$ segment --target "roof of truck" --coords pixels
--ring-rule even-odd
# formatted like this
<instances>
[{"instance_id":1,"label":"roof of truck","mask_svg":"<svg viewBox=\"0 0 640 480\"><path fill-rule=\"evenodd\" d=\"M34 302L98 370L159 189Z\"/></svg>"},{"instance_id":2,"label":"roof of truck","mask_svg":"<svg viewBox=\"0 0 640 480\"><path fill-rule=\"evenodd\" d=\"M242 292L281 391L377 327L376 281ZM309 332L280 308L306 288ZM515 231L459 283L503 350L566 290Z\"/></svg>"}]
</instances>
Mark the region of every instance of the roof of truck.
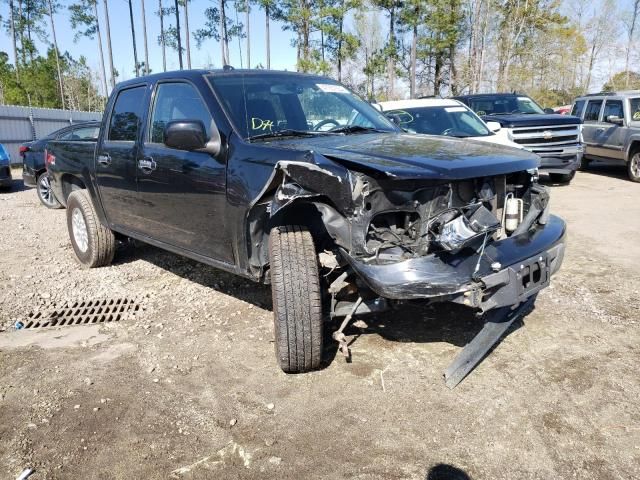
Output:
<instances>
[{"instance_id":1,"label":"roof of truck","mask_svg":"<svg viewBox=\"0 0 640 480\"><path fill-rule=\"evenodd\" d=\"M297 72L293 71L272 70L260 69L239 69L229 68L227 69L200 69L178 70L163 72L137 77L120 82L116 86L116 88L141 83L145 81L151 81L153 82L164 79L185 78L194 78L206 75L279 75L302 76L314 78L326 78L321 75Z\"/></svg>"}]
</instances>

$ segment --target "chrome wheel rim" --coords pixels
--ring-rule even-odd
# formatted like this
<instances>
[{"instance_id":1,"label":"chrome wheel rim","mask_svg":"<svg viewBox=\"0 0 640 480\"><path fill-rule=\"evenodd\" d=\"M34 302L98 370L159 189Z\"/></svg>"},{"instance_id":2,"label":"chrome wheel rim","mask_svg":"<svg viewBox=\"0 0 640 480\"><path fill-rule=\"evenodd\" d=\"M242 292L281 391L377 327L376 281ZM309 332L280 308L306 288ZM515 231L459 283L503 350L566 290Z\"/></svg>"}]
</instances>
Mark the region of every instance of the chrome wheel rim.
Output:
<instances>
[{"instance_id":1,"label":"chrome wheel rim","mask_svg":"<svg viewBox=\"0 0 640 480\"><path fill-rule=\"evenodd\" d=\"M634 178L640 178L640 154L636 154L632 157L631 161L630 168L631 173Z\"/></svg>"},{"instance_id":2,"label":"chrome wheel rim","mask_svg":"<svg viewBox=\"0 0 640 480\"><path fill-rule=\"evenodd\" d=\"M54 203L54 199L53 194L51 188L50 177L46 174L41 175L38 183L38 187L40 192L41 197L45 202L46 204L51 205Z\"/></svg>"},{"instance_id":3,"label":"chrome wheel rim","mask_svg":"<svg viewBox=\"0 0 640 480\"><path fill-rule=\"evenodd\" d=\"M88 233L85 220L83 214L79 208L74 208L72 215L72 231L75 242L77 246L82 253L86 252L88 248Z\"/></svg>"}]
</instances>

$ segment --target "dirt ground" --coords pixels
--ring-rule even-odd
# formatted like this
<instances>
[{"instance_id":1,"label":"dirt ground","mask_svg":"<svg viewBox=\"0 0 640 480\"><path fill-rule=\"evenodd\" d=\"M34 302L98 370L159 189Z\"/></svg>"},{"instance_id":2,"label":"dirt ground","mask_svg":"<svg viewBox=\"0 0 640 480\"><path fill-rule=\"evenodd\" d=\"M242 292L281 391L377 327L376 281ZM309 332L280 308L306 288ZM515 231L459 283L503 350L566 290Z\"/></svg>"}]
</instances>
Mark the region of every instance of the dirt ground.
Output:
<instances>
[{"instance_id":1,"label":"dirt ground","mask_svg":"<svg viewBox=\"0 0 640 480\"><path fill-rule=\"evenodd\" d=\"M441 376L448 363L482 326L477 319L463 308L410 306L366 320L368 329L351 329L353 362L348 363L328 344L325 369L310 374L287 376L278 369L273 352L270 289L145 245L118 250L114 266L92 270L79 270L68 240L64 210L49 211L39 204L34 190L24 189L19 179L12 191L0 195L0 478L14 479L27 467L37 470L31 479L153 479L266 478L289 479L343 478L364 479L640 479L640 185L627 181L623 170L598 168L578 174L571 186L552 186L553 211L568 220L568 248L563 268L537 300L536 307L455 390L447 389ZM139 306L138 312L119 321L88 326L14 330L14 322L76 302L100 299L131 299Z\"/></svg>"}]
</instances>

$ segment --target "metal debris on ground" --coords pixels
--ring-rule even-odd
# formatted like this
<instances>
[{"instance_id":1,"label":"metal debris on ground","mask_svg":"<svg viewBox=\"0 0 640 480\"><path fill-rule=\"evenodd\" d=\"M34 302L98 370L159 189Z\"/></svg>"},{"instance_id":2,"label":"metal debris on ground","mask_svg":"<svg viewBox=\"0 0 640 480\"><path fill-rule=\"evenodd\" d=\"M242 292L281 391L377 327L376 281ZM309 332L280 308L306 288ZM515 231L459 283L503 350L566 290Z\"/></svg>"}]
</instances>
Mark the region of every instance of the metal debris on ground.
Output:
<instances>
[{"instance_id":1,"label":"metal debris on ground","mask_svg":"<svg viewBox=\"0 0 640 480\"><path fill-rule=\"evenodd\" d=\"M29 329L59 326L65 326L100 323L117 321L134 316L141 308L140 304L133 299L119 298L117 299L105 299L78 301L60 307L53 305L49 311L39 311L30 313L22 323L20 328L16 322L16 329Z\"/></svg>"}]
</instances>

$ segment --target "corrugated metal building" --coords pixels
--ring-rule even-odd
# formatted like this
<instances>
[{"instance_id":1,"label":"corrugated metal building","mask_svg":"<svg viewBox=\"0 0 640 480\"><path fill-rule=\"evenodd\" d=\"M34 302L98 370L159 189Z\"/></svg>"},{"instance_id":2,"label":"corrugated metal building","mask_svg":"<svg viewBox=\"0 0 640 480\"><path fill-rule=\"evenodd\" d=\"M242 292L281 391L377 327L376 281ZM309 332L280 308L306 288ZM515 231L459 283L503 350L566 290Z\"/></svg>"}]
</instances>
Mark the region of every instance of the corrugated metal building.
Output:
<instances>
[{"instance_id":1,"label":"corrugated metal building","mask_svg":"<svg viewBox=\"0 0 640 480\"><path fill-rule=\"evenodd\" d=\"M12 106L0 106L0 142L10 152L12 163L16 164L21 162L19 154L19 146L26 142L39 139L54 131L74 123L95 120L99 120L103 117L101 112L85 112L53 109Z\"/></svg>"}]
</instances>

